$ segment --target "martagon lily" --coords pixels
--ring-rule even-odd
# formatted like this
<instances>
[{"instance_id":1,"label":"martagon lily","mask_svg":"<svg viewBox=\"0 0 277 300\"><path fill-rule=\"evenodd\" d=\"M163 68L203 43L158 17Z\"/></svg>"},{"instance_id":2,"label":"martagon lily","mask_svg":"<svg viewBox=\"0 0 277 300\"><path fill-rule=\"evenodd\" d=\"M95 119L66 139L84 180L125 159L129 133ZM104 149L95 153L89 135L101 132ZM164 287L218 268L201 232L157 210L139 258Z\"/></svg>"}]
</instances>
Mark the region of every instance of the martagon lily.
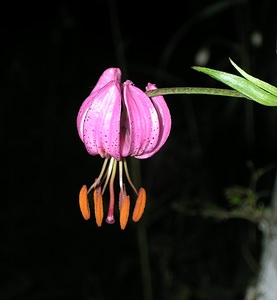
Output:
<instances>
[{"instance_id":1,"label":"martagon lily","mask_svg":"<svg viewBox=\"0 0 277 300\"><path fill-rule=\"evenodd\" d=\"M137 189L131 179L128 169L126 158L130 156L140 159L145 159L154 155L165 144L171 129L171 118L169 110L163 96L148 97L146 93L137 87L129 80L121 83L121 70L117 68L108 68L102 74L90 94L81 105L77 118L77 127L80 138L84 144L87 151L90 155L100 155L104 160L103 166L99 174L88 190L85 184L81 189L79 195L79 202L81 213L87 221L90 217L90 210L88 194L93 191L94 211L96 223L100 228L104 217L103 206L103 195L108 185L109 192L109 202L106 222L112 225L115 221L115 195L114 182L118 169L119 189L118 204L120 225L121 229L125 229L129 218L130 200L125 184L126 180L137 196L131 219L135 222L139 221L144 211L146 200L146 192L144 188ZM145 92L157 89L156 84L148 83Z\"/></svg>"}]
</instances>

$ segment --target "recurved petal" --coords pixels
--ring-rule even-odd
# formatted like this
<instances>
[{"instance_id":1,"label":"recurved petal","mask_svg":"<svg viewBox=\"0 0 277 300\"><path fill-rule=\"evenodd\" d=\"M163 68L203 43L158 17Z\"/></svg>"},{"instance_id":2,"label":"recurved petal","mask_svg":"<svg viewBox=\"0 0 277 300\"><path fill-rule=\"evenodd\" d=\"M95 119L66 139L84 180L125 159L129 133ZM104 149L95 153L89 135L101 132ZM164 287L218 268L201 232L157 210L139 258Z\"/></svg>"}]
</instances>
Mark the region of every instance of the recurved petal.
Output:
<instances>
[{"instance_id":1,"label":"recurved petal","mask_svg":"<svg viewBox=\"0 0 277 300\"><path fill-rule=\"evenodd\" d=\"M83 142L83 125L84 119L88 110L95 98L99 90L109 83L114 81L120 83L121 79L121 70L118 68L108 68L103 72L98 81L92 90L89 96L85 99L80 108L78 113L77 120L77 129L80 137Z\"/></svg>"},{"instance_id":2,"label":"recurved petal","mask_svg":"<svg viewBox=\"0 0 277 300\"><path fill-rule=\"evenodd\" d=\"M159 126L159 118L154 106L148 96L141 90L133 85L131 81L127 80L123 85L123 100L124 104L123 111L123 116L121 132L121 153L123 157L131 155L139 158L142 155L146 155L154 150L158 141L160 129Z\"/></svg>"},{"instance_id":3,"label":"recurved petal","mask_svg":"<svg viewBox=\"0 0 277 300\"><path fill-rule=\"evenodd\" d=\"M93 92L85 99L80 108L78 113L76 123L78 132L80 139L84 142L83 138L84 134L83 132L84 128L84 121L87 114L89 108L93 102L95 98L95 97L98 93L98 91L94 91L96 92Z\"/></svg>"},{"instance_id":4,"label":"recurved petal","mask_svg":"<svg viewBox=\"0 0 277 300\"><path fill-rule=\"evenodd\" d=\"M92 92L93 92L100 89L106 85L108 83L112 81L119 82L120 84L121 80L121 70L118 68L108 68L103 72L94 88L93 88Z\"/></svg>"},{"instance_id":5,"label":"recurved petal","mask_svg":"<svg viewBox=\"0 0 277 300\"><path fill-rule=\"evenodd\" d=\"M171 126L172 122L170 112L166 102L163 96L154 96L156 97L151 97L152 102L158 115L159 123L159 129L160 127L158 140L156 145L152 152L150 152L143 154L136 158L146 158L150 157L156 153L163 146L167 139L169 135L171 130ZM155 84L148 83L146 87L146 91L152 90L157 88Z\"/></svg>"},{"instance_id":6,"label":"recurved petal","mask_svg":"<svg viewBox=\"0 0 277 300\"><path fill-rule=\"evenodd\" d=\"M90 102L83 116L80 116L81 122L80 121L81 130L79 131L82 135L81 138L89 154L94 155L98 154L102 157L113 157L119 160L120 158L120 126L121 104L120 82L112 81L93 94L93 98Z\"/></svg>"}]
</instances>

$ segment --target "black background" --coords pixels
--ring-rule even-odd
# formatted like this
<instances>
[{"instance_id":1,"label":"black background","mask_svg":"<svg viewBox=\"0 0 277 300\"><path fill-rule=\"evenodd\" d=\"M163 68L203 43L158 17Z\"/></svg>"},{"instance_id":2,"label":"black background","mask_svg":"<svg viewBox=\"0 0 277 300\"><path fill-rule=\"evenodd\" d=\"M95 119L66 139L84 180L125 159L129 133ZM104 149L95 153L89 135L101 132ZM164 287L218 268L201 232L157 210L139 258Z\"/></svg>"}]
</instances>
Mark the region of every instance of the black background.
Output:
<instances>
[{"instance_id":1,"label":"black background","mask_svg":"<svg viewBox=\"0 0 277 300\"><path fill-rule=\"evenodd\" d=\"M83 184L90 185L99 173L102 161L100 157L89 156L77 134L76 119L78 109L103 71L109 67L121 67L124 79L130 79L143 90L149 81L160 87L181 86L224 87L217 82L190 68L198 63L197 54L206 49L210 55L206 67L236 73L228 60L229 56L240 66L253 75L272 84L277 85L276 60L276 4L275 0L257 1L206 1L202 0L165 2L98 0L92 1L66 1L8 2L1 8L1 100L2 172L0 219L1 224L0 271L0 299L94 299L100 300L117 299L155 299L192 300L243 299L246 287L258 273L262 237L257 225L242 219L203 218L201 211L207 207L230 209L223 190L234 185L248 186L251 175L247 166L249 160L257 169L276 163L277 109L240 99L194 95L177 95L165 97L172 114L172 131L167 143L156 155L140 164L142 185L147 189L148 201L143 219L137 224L130 221L125 230L121 231L118 223L98 228L93 220L83 220L78 207L78 193ZM275 173L271 170L262 177L256 189L271 192ZM257 32L262 38L262 43L256 45L252 40ZM264 205L269 205L269 197L264 197Z\"/></svg>"}]
</instances>

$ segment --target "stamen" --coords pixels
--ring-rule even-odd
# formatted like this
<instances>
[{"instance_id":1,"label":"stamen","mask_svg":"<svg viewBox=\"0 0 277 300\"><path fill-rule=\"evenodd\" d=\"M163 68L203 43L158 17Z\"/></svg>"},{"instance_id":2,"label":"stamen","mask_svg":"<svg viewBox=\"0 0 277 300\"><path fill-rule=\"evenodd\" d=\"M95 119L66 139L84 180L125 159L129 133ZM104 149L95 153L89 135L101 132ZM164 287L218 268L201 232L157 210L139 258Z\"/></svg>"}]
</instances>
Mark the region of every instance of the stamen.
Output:
<instances>
[{"instance_id":1,"label":"stamen","mask_svg":"<svg viewBox=\"0 0 277 300\"><path fill-rule=\"evenodd\" d=\"M130 197L125 195L125 196L122 203L120 211L120 226L122 230L124 230L127 224L129 215L130 205Z\"/></svg>"},{"instance_id":2,"label":"stamen","mask_svg":"<svg viewBox=\"0 0 277 300\"><path fill-rule=\"evenodd\" d=\"M103 204L101 191L101 187L100 186L95 188L93 196L94 200L94 209L96 222L99 228L102 224L103 216L104 215L103 210Z\"/></svg>"},{"instance_id":3,"label":"stamen","mask_svg":"<svg viewBox=\"0 0 277 300\"><path fill-rule=\"evenodd\" d=\"M108 169L105 175L106 177L104 185L102 191L102 196L104 193L106 188L112 173L114 165L116 162L117 161L113 158L111 158L110 161L108 168Z\"/></svg>"},{"instance_id":4,"label":"stamen","mask_svg":"<svg viewBox=\"0 0 277 300\"><path fill-rule=\"evenodd\" d=\"M137 189L135 187L132 181L131 180L128 169L127 162L125 158L123 158L124 169L126 174L127 179L130 185L136 194L138 195Z\"/></svg>"},{"instance_id":5,"label":"stamen","mask_svg":"<svg viewBox=\"0 0 277 300\"><path fill-rule=\"evenodd\" d=\"M101 171L98 177L95 181L90 187L87 193L88 193L95 187L100 184L100 182L106 168L107 163L109 159L107 158L106 157L102 166Z\"/></svg>"},{"instance_id":6,"label":"stamen","mask_svg":"<svg viewBox=\"0 0 277 300\"><path fill-rule=\"evenodd\" d=\"M146 192L144 188L140 188L134 209L132 217L132 219L134 222L138 222L140 219L144 211L146 203Z\"/></svg>"},{"instance_id":7,"label":"stamen","mask_svg":"<svg viewBox=\"0 0 277 300\"><path fill-rule=\"evenodd\" d=\"M83 185L79 193L79 204L82 215L85 220L88 220L90 217L90 210L88 198L87 193L87 189L86 185Z\"/></svg>"},{"instance_id":8,"label":"stamen","mask_svg":"<svg viewBox=\"0 0 277 300\"><path fill-rule=\"evenodd\" d=\"M127 196L125 184L122 185L124 186L120 189L119 198L119 209L120 211L124 198Z\"/></svg>"},{"instance_id":9,"label":"stamen","mask_svg":"<svg viewBox=\"0 0 277 300\"><path fill-rule=\"evenodd\" d=\"M120 191L124 190L123 189L123 164L121 159L119 162L119 181Z\"/></svg>"}]
</instances>

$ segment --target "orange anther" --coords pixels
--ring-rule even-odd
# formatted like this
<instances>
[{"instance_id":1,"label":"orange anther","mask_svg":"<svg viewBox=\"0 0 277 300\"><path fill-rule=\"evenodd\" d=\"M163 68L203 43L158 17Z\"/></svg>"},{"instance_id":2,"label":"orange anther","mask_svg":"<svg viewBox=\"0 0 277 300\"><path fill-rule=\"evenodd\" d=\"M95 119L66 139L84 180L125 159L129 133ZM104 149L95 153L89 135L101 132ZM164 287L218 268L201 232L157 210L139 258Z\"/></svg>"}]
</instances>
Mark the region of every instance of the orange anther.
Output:
<instances>
[{"instance_id":1,"label":"orange anther","mask_svg":"<svg viewBox=\"0 0 277 300\"><path fill-rule=\"evenodd\" d=\"M95 188L93 196L94 200L94 210L96 222L99 228L102 224L104 212L103 214L103 203L102 198L101 189L102 188L99 187Z\"/></svg>"},{"instance_id":2,"label":"orange anther","mask_svg":"<svg viewBox=\"0 0 277 300\"><path fill-rule=\"evenodd\" d=\"M90 217L90 210L89 203L87 195L87 189L86 185L83 185L79 193L79 204L82 215L85 220L88 220Z\"/></svg>"},{"instance_id":3,"label":"orange anther","mask_svg":"<svg viewBox=\"0 0 277 300\"><path fill-rule=\"evenodd\" d=\"M129 215L130 205L130 198L129 196L125 196L122 202L120 210L120 226L122 230L124 230L127 224Z\"/></svg>"},{"instance_id":4,"label":"orange anther","mask_svg":"<svg viewBox=\"0 0 277 300\"><path fill-rule=\"evenodd\" d=\"M140 188L136 202L133 213L132 218L132 219L134 222L138 222L140 219L144 211L146 203L146 192L144 188Z\"/></svg>"}]
</instances>

